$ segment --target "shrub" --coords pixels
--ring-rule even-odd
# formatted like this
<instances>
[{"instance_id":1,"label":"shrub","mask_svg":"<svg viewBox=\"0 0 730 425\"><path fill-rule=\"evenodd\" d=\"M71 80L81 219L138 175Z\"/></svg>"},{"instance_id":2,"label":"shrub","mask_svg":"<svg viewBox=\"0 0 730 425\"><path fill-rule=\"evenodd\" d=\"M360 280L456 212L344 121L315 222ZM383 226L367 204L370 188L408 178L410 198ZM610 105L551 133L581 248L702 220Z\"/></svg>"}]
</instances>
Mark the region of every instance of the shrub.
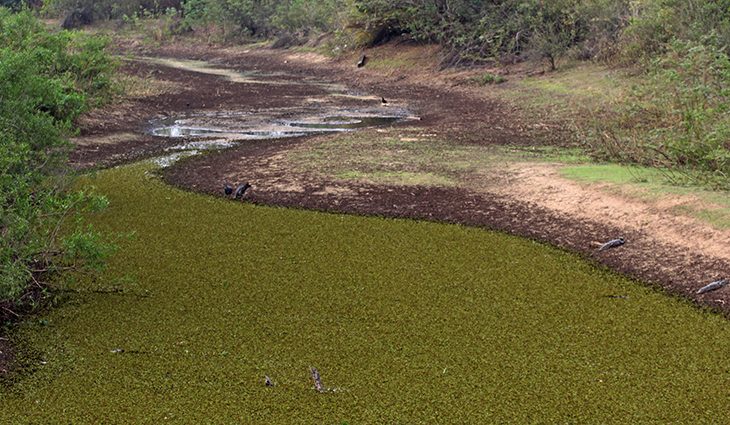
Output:
<instances>
[{"instance_id":1,"label":"shrub","mask_svg":"<svg viewBox=\"0 0 730 425\"><path fill-rule=\"evenodd\" d=\"M311 32L334 31L348 0L289 0L283 1L261 0L188 0L182 4L186 22L193 28L206 28L213 24L223 28L226 37L269 37L273 35L298 34L307 35Z\"/></svg>"},{"instance_id":2,"label":"shrub","mask_svg":"<svg viewBox=\"0 0 730 425\"><path fill-rule=\"evenodd\" d=\"M83 211L96 210L105 205L105 198L72 191L73 178L67 167L67 153L70 147L65 137L73 131L73 120L88 107L89 100L101 99L108 94L110 74L113 64L103 52L104 40L76 36L65 32L51 34L27 12L12 14L6 9L0 8L0 65L0 236L0 300L16 300L29 283L41 276L64 270L90 270L99 266L110 247L102 243L87 229L83 233L81 223L69 223L69 219L78 218ZM70 230L70 236L64 237L62 230Z\"/></svg>"},{"instance_id":3,"label":"shrub","mask_svg":"<svg viewBox=\"0 0 730 425\"><path fill-rule=\"evenodd\" d=\"M716 47L717 41L714 35L700 42L674 40L667 46L664 54L651 61L644 84L635 87L622 112L615 121L598 125L593 133L601 136L592 138L591 146L598 155L610 159L645 164L681 172L683 179L690 178L730 189L730 153L728 143L730 139L730 60L724 50Z\"/></svg>"},{"instance_id":4,"label":"shrub","mask_svg":"<svg viewBox=\"0 0 730 425\"><path fill-rule=\"evenodd\" d=\"M87 10L91 11L93 18L98 20L121 19L125 16L131 16L137 14L149 13L155 16L164 14L167 9L172 8L180 10L182 6L182 0L125 0L121 1L105 0L46 0L43 5L49 13L57 15L65 15L77 10Z\"/></svg>"},{"instance_id":5,"label":"shrub","mask_svg":"<svg viewBox=\"0 0 730 425\"><path fill-rule=\"evenodd\" d=\"M488 72L482 74L471 79L476 84L484 86L484 85L499 84L503 83L507 81L503 76L495 74Z\"/></svg>"},{"instance_id":6,"label":"shrub","mask_svg":"<svg viewBox=\"0 0 730 425\"><path fill-rule=\"evenodd\" d=\"M625 61L634 61L653 57L666 51L670 43L675 39L696 42L708 42L706 35L710 33L716 34L712 41L716 47L730 46L730 0L704 1L660 0L642 0L631 3L630 19L625 31L621 35L621 53Z\"/></svg>"}]
</instances>

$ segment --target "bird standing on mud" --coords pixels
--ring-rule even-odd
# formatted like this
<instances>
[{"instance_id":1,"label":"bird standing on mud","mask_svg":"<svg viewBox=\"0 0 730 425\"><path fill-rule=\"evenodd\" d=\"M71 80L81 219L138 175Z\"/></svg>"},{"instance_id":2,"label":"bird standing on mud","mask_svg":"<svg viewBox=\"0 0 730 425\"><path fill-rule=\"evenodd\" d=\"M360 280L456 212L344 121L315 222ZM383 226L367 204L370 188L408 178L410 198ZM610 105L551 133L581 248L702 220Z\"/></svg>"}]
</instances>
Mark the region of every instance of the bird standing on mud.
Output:
<instances>
[{"instance_id":1,"label":"bird standing on mud","mask_svg":"<svg viewBox=\"0 0 730 425\"><path fill-rule=\"evenodd\" d=\"M620 238L609 241L603 244L598 250L599 252L602 251L613 248L621 246L625 244L625 240L622 236Z\"/></svg>"},{"instance_id":2,"label":"bird standing on mud","mask_svg":"<svg viewBox=\"0 0 730 425\"><path fill-rule=\"evenodd\" d=\"M726 279L722 279L715 281L701 288L696 292L697 294L701 294L719 289L727 285L730 282Z\"/></svg>"},{"instance_id":3,"label":"bird standing on mud","mask_svg":"<svg viewBox=\"0 0 730 425\"><path fill-rule=\"evenodd\" d=\"M251 186L248 182L243 184L239 185L235 192L234 199L243 199L243 197L245 193Z\"/></svg>"}]
</instances>

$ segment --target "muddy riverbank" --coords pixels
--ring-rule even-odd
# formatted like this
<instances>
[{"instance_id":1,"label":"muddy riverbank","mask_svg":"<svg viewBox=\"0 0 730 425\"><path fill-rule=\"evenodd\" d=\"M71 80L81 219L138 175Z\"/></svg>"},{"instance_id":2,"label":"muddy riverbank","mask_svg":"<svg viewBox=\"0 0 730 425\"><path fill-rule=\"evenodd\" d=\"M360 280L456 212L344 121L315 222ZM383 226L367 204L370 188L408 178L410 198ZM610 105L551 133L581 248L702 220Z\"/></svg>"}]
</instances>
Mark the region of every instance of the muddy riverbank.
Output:
<instances>
[{"instance_id":1,"label":"muddy riverbank","mask_svg":"<svg viewBox=\"0 0 730 425\"><path fill-rule=\"evenodd\" d=\"M408 107L408 114L421 118L386 128L363 130L357 138L342 138L342 134L312 135L289 140L268 140L249 142L225 151L184 161L164 173L168 183L222 197L222 182L250 181L254 186L248 198L257 203L337 212L437 220L474 225L537 239L582 254L599 263L701 303L725 310L730 294L720 291L697 297L694 290L728 272L730 263L718 252L693 250L698 237L727 242L728 232L685 219L674 231L688 236L685 240L664 238L658 229L623 225L619 215L635 200L622 199L622 204L596 189L588 189L594 194L593 205L602 205L593 212L574 203L573 210L543 202L551 193L511 190L515 173L490 157L493 146L569 146L565 131L532 124L512 106L472 93L469 88L444 82L436 74L429 79L420 74L409 79L409 73L384 75L375 70L358 71L352 64L283 51L207 49L174 46L143 54L154 54L178 65L133 61L125 64L123 71L141 77L174 84L182 88L179 92L136 99L89 115L84 122L83 136L99 142L81 145L72 158L81 167L106 166L155 155L196 138L161 138L148 134L153 121L225 111L254 115L280 110L322 110L321 116L333 116L332 109L366 110ZM308 163L346 163L346 156L331 155L320 148L313 158L312 147L335 146L338 140L349 148L368 153L367 161L335 172L304 166ZM459 169L433 170L437 157L448 158L463 150L468 161ZM599 254L594 251L601 242L620 236L630 241L619 249ZM230 72L208 72L184 66L183 60L209 61L208 68L226 69ZM559 192L566 182L557 177L545 184ZM252 75L274 76L274 84L251 81ZM107 144L108 137L131 133L138 136ZM406 156L414 144L430 152L423 155ZM112 123L102 118L111 115L125 117ZM395 141L387 146L373 145L371 141ZM673 211L649 211L669 218ZM230 73L247 76L240 81L230 77Z\"/></svg>"}]
</instances>

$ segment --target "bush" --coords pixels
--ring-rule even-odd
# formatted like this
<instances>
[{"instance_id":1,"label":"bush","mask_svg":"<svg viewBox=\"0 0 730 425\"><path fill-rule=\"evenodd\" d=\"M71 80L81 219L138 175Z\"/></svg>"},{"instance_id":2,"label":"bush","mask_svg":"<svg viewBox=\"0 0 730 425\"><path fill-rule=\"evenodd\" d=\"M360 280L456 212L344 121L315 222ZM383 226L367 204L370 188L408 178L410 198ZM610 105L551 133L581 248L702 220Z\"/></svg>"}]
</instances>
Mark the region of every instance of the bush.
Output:
<instances>
[{"instance_id":1,"label":"bush","mask_svg":"<svg viewBox=\"0 0 730 425\"><path fill-rule=\"evenodd\" d=\"M536 0L514 0L482 2L459 0L451 2L356 0L354 18L360 27L364 27L374 34L406 34L417 40L442 44L447 48L443 64L450 66L498 59L503 56L518 58L526 54L548 60L551 68L555 68L557 60L572 48L588 39L588 32L595 13L604 9L586 7L584 2L573 0L559 0L548 2ZM371 40L376 43L384 37L373 36Z\"/></svg>"},{"instance_id":2,"label":"bush","mask_svg":"<svg viewBox=\"0 0 730 425\"><path fill-rule=\"evenodd\" d=\"M306 36L313 32L335 31L341 13L345 10L346 0L288 0L284 1L266 0L186 0L182 6L187 24L194 28L206 28L213 24L222 27L225 37L253 37L258 38L294 34Z\"/></svg>"},{"instance_id":3,"label":"bush","mask_svg":"<svg viewBox=\"0 0 730 425\"><path fill-rule=\"evenodd\" d=\"M496 84L501 84L507 81L505 77L495 74L487 72L472 78L471 81L477 84L482 86Z\"/></svg>"},{"instance_id":4,"label":"bush","mask_svg":"<svg viewBox=\"0 0 730 425\"><path fill-rule=\"evenodd\" d=\"M49 13L60 16L64 16L74 11L83 10L91 11L92 18L96 20L100 20L121 19L125 16L130 16L147 13L157 16L165 13L167 9L173 8L179 10L182 8L182 0L125 0L121 1L105 0L45 0L44 7Z\"/></svg>"},{"instance_id":5,"label":"bush","mask_svg":"<svg viewBox=\"0 0 730 425\"><path fill-rule=\"evenodd\" d=\"M9 8L14 10L18 10L21 9L24 4L23 0L0 0L0 7L4 7Z\"/></svg>"},{"instance_id":6,"label":"bush","mask_svg":"<svg viewBox=\"0 0 730 425\"><path fill-rule=\"evenodd\" d=\"M730 45L730 0L704 1L660 0L644 0L632 2L631 17L625 31L621 35L621 53L625 61L633 61L650 58L665 52L671 42L675 39L700 43L708 42L706 35L710 33L716 34L712 41L717 48Z\"/></svg>"},{"instance_id":7,"label":"bush","mask_svg":"<svg viewBox=\"0 0 730 425\"><path fill-rule=\"evenodd\" d=\"M634 89L621 114L613 123L597 125L594 133L602 136L592 139L592 149L603 158L654 166L679 172L681 177L730 189L730 145L730 60L724 50L714 47L718 44L715 35L700 42L683 41L675 40L667 45L665 54L651 61L645 82Z\"/></svg>"},{"instance_id":8,"label":"bush","mask_svg":"<svg viewBox=\"0 0 730 425\"><path fill-rule=\"evenodd\" d=\"M51 34L27 12L12 14L6 9L0 9L0 70L0 183L0 300L16 300L30 282L41 276L64 270L90 270L98 267L110 248L91 235L88 228L81 232L82 224L67 222L84 211L97 210L105 205L105 198L72 191L73 179L67 167L67 153L70 147L65 137L73 131L73 120L92 103L108 95L113 64L103 51L106 45L104 40L77 36L65 32ZM83 238L89 243L80 243Z\"/></svg>"}]
</instances>

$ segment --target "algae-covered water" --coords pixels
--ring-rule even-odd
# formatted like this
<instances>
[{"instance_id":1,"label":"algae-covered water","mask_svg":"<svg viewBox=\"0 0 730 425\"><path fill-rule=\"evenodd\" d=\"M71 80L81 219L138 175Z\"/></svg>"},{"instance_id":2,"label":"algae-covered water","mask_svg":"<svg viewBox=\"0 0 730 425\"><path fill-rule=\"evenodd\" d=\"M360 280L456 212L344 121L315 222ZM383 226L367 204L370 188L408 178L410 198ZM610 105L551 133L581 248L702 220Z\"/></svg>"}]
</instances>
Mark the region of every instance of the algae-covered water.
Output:
<instances>
[{"instance_id":1,"label":"algae-covered water","mask_svg":"<svg viewBox=\"0 0 730 425\"><path fill-rule=\"evenodd\" d=\"M730 391L730 327L727 320L592 266L572 255L533 242L477 229L421 222L347 216L253 206L174 190L148 174L150 164L107 170L84 180L110 196L111 208L91 220L106 231L135 233L123 240L104 281L79 283L69 301L41 318L30 320L13 335L24 346L23 359L32 369L0 395L0 423L508 423L721 423L730 421L726 402ZM318 367L328 393L316 393L307 368ZM270 376L276 386L264 386L264 375ZM122 288L122 293L91 292Z\"/></svg>"}]
</instances>

